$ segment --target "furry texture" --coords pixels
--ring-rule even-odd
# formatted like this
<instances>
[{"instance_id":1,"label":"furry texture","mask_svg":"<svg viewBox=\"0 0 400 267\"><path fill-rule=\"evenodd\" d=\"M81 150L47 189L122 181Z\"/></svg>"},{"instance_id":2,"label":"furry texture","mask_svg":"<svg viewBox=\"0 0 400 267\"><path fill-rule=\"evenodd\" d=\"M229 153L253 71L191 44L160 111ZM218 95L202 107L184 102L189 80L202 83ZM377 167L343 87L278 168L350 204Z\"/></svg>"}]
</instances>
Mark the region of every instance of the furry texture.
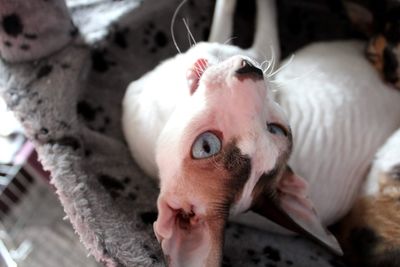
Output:
<instances>
[{"instance_id":1,"label":"furry texture","mask_svg":"<svg viewBox=\"0 0 400 267\"><path fill-rule=\"evenodd\" d=\"M400 217L399 213L400 203L400 130L397 130L379 150L376 155L362 193L356 202L350 213L341 221L339 235L340 240L346 251L348 262L354 266L366 266L370 267L387 266L398 266L400 262Z\"/></svg>"},{"instance_id":2,"label":"furry texture","mask_svg":"<svg viewBox=\"0 0 400 267\"><path fill-rule=\"evenodd\" d=\"M156 1L148 0L139 6L139 1L69 1L74 21L81 32L86 44L79 39L61 39L57 34L68 33L71 28L66 13L57 13L54 7L44 8L41 4L62 7L61 1L39 1L31 6L37 12L27 12L21 7L28 4L26 0L0 1L0 12L18 13L24 22L30 17L57 18L57 23L28 23L36 33L49 34L50 42L38 38L35 47L25 59L17 46L13 46L14 52L3 52L4 47L0 48L3 60L0 65L1 91L9 106L23 123L28 135L35 143L45 167L52 171L52 179L68 216L85 245L96 258L109 266L161 266L161 252L152 231L151 223L155 218L156 185L140 171L130 157L120 129L120 104L127 84L158 64L160 60L175 53L169 34L170 19L179 1ZM228 227L223 266L343 266L338 260L318 246L302 239L269 234L231 223ZM348 26L342 19L340 10L328 1L308 0L309 5L291 1L279 1L281 37L285 46L283 50L286 55L309 41L349 36ZM206 1L189 1L183 11L189 19L189 23L196 40L205 39L212 12L212 4ZM180 25L176 30L179 44L184 47L187 42L186 29ZM16 41L2 31L0 35L1 42L10 39ZM250 22L241 18L242 26ZM245 36L246 30L237 36Z\"/></svg>"}]
</instances>

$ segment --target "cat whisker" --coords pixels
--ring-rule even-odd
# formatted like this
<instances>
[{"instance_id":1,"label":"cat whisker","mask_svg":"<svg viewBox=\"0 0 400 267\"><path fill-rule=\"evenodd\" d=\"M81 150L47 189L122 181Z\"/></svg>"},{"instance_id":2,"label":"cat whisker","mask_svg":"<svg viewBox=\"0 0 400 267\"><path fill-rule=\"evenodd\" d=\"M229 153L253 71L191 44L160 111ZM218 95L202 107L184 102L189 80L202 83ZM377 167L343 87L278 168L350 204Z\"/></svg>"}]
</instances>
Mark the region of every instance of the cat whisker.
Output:
<instances>
[{"instance_id":1,"label":"cat whisker","mask_svg":"<svg viewBox=\"0 0 400 267\"><path fill-rule=\"evenodd\" d=\"M271 64L269 70L269 74L268 72L267 77L270 77L271 74L275 68L276 62L276 56L274 51L272 47L273 46L270 46L271 54Z\"/></svg>"},{"instance_id":2,"label":"cat whisker","mask_svg":"<svg viewBox=\"0 0 400 267\"><path fill-rule=\"evenodd\" d=\"M263 73L265 77L269 77L270 74L273 70L275 66L275 56L274 51L272 45L270 47L270 55L271 53L270 59L266 59L260 63L260 68L261 68ZM267 58L265 55L262 57Z\"/></svg>"},{"instance_id":3,"label":"cat whisker","mask_svg":"<svg viewBox=\"0 0 400 267\"><path fill-rule=\"evenodd\" d=\"M193 38L192 32L191 32L188 24L186 19L184 18L182 19L185 26L187 30L188 34L190 38L193 42L195 44L197 44L194 37Z\"/></svg>"},{"instance_id":4,"label":"cat whisker","mask_svg":"<svg viewBox=\"0 0 400 267\"><path fill-rule=\"evenodd\" d=\"M308 72L304 73L301 75L292 79L286 79L283 81L278 81L271 79L271 81L270 82L274 84L278 87L282 87L284 84L294 82L304 78L305 77L312 74L315 70L315 68L311 69Z\"/></svg>"},{"instance_id":5,"label":"cat whisker","mask_svg":"<svg viewBox=\"0 0 400 267\"><path fill-rule=\"evenodd\" d=\"M228 44L233 40L237 38L236 36L233 36L229 38L224 42L222 43L224 44Z\"/></svg>"},{"instance_id":6,"label":"cat whisker","mask_svg":"<svg viewBox=\"0 0 400 267\"><path fill-rule=\"evenodd\" d=\"M269 78L273 76L279 72L280 71L287 67L293 60L294 59L294 55L291 55L291 56L287 62L283 65L273 72L268 74L267 78L268 77Z\"/></svg>"},{"instance_id":7,"label":"cat whisker","mask_svg":"<svg viewBox=\"0 0 400 267\"><path fill-rule=\"evenodd\" d=\"M186 5L187 0L182 0L182 1L178 6L174 12L171 22L170 30L172 39L173 42L175 47L180 54L182 53L177 43L174 32L174 28L177 16L180 10L185 3Z\"/></svg>"}]
</instances>

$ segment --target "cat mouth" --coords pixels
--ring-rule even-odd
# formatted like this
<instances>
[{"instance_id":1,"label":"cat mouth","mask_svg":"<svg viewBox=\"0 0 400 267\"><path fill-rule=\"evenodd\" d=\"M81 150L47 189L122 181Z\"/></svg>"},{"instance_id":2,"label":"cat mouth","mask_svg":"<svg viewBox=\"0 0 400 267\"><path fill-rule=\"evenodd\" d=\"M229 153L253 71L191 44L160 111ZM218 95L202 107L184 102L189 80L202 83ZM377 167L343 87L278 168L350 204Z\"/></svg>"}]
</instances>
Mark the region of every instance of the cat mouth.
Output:
<instances>
[{"instance_id":1,"label":"cat mouth","mask_svg":"<svg viewBox=\"0 0 400 267\"><path fill-rule=\"evenodd\" d=\"M200 58L196 60L196 61L188 70L186 76L187 81L191 96L195 91L196 91L199 85L199 80L200 82L201 77L205 71L209 66L208 60L203 58Z\"/></svg>"}]
</instances>

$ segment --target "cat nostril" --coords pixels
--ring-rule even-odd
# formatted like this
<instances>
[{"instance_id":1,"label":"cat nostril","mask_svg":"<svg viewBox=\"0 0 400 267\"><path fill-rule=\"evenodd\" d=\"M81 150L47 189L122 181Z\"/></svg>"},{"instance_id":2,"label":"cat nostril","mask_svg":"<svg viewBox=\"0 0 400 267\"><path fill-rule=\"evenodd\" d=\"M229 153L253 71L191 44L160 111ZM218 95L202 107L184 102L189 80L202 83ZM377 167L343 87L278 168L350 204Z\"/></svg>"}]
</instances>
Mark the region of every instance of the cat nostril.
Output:
<instances>
[{"instance_id":1,"label":"cat nostril","mask_svg":"<svg viewBox=\"0 0 400 267\"><path fill-rule=\"evenodd\" d=\"M255 66L250 62L247 60L243 59L240 64L239 70L238 68L235 73L241 76L252 76L257 78L258 79L263 79L263 73L261 69Z\"/></svg>"}]
</instances>

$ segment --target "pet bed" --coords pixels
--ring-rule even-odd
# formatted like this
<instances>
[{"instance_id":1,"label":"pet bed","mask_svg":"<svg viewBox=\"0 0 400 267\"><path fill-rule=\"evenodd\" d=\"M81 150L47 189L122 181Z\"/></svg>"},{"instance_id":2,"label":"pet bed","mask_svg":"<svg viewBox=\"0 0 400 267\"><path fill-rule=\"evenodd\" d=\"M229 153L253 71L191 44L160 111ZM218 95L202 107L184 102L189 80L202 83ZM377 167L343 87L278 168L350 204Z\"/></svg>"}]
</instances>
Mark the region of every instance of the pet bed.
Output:
<instances>
[{"instance_id":1,"label":"pet bed","mask_svg":"<svg viewBox=\"0 0 400 267\"><path fill-rule=\"evenodd\" d=\"M157 184L142 173L131 157L121 131L121 100L128 84L156 65L163 59L176 53L170 34L171 16L181 1L173 0L126 0L122 1L102 0L51 0L30 1L22 0L0 0L0 58L0 90L8 106L22 123L27 135L34 143L44 167L51 172L53 184L68 217L84 245L96 259L108 266L164 266L162 254L152 230L152 223L157 218L156 201L158 191ZM336 257L317 245L300 237L288 237L267 233L232 223L227 226L223 266L264 266L329 267L344 266ZM347 22L339 5L326 1L278 1L281 42L284 56L312 40L341 38L349 35ZM208 34L214 2L189 0L178 15L187 18L192 32L197 40L205 39ZM238 23L236 30L246 32L249 17L244 11L254 8L254 4L242 4L250 1L240 1L244 12L237 14ZM186 30L178 17L175 32L177 40L182 50L189 47ZM319 21L332 21L325 24Z\"/></svg>"}]
</instances>

